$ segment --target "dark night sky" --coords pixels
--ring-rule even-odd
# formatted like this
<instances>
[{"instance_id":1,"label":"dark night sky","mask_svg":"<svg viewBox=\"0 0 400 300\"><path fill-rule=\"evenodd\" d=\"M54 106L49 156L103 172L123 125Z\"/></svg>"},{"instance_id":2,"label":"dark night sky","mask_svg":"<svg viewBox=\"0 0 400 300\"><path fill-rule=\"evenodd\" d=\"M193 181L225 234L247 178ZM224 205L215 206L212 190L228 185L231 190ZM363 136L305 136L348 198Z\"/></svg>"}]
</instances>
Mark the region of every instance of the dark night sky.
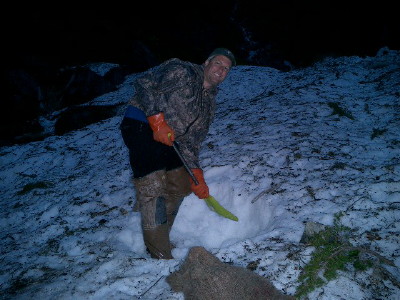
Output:
<instances>
[{"instance_id":1,"label":"dark night sky","mask_svg":"<svg viewBox=\"0 0 400 300\"><path fill-rule=\"evenodd\" d=\"M84 65L88 63L105 62L120 64L124 72L141 72L172 57L176 57L200 64L215 47L229 47L235 54L239 65L254 65L272 67L282 70L288 70L287 61L294 67L303 67L327 56L374 56L379 49L386 46L393 50L400 50L400 27L394 1L381 1L374 3L347 1L286 0L262 1L243 0L202 2L187 1L183 4L176 5L165 1L128 2L122 5L110 2L87 7L69 2L60 1L43 4L36 2L24 3L8 3L8 8L2 10L2 51L3 57L2 72L6 88L3 94L0 122L0 139L11 139L22 134L41 132L38 116L50 110L57 110L72 103L66 101L94 97L74 91L102 89L107 85L103 83L96 85L87 81L75 81L79 88L67 90L63 70L69 70L68 66Z\"/></svg>"},{"instance_id":2,"label":"dark night sky","mask_svg":"<svg viewBox=\"0 0 400 300\"><path fill-rule=\"evenodd\" d=\"M258 47L266 44L274 55L295 63L304 63L325 55L374 55L379 48L386 45L393 49L400 49L400 32L393 5L382 1L372 4L365 3L349 5L353 1L239 1L215 1L210 4L200 2L181 5L171 5L171 1L147 1L138 6L133 3L122 6L96 6L85 8L59 4L56 8L51 7L41 8L36 5L22 10L11 9L5 37L10 63L17 64L38 56L51 63L59 64L80 63L88 61L105 61L121 63L130 61L135 46L144 44L155 56L159 61L175 56L199 62L212 48L224 45L230 48L238 55L239 63L248 64L245 39L243 28L251 33L252 39L258 42Z\"/></svg>"}]
</instances>

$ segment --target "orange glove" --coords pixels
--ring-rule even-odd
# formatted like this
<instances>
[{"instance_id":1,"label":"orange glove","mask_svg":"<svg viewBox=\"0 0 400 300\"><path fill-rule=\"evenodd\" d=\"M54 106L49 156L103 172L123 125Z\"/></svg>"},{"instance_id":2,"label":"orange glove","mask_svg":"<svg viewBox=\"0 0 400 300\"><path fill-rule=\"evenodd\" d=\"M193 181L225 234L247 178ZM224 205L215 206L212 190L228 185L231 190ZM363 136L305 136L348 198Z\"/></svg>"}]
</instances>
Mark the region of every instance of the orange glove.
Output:
<instances>
[{"instance_id":1,"label":"orange glove","mask_svg":"<svg viewBox=\"0 0 400 300\"><path fill-rule=\"evenodd\" d=\"M175 140L174 132L171 127L167 124L164 118L164 115L161 111L161 113L147 117L150 126L153 131L153 136L154 140L162 143L169 146L173 145L174 138Z\"/></svg>"},{"instance_id":2,"label":"orange glove","mask_svg":"<svg viewBox=\"0 0 400 300\"><path fill-rule=\"evenodd\" d=\"M195 195L201 199L204 199L209 197L210 196L209 191L209 189L205 181L202 169L198 168L194 169L191 169L194 175L198 182L197 186L192 179L191 177L190 179L191 185L191 189L194 193Z\"/></svg>"}]
</instances>

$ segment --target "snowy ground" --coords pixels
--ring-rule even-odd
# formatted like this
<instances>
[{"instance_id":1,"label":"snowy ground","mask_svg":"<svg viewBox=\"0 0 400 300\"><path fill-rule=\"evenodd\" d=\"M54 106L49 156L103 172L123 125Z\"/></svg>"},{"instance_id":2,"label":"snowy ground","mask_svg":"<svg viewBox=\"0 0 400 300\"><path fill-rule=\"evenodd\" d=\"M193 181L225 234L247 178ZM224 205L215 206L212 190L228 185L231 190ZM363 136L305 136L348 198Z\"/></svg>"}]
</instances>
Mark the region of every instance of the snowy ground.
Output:
<instances>
[{"instance_id":1,"label":"snowy ground","mask_svg":"<svg viewBox=\"0 0 400 300\"><path fill-rule=\"evenodd\" d=\"M277 288L288 294L294 294L298 285L297 279L313 249L299 242L306 222L317 222L331 226L335 213L344 212L343 223L355 231L354 245L367 247L394 263L394 267L386 266L395 279L400 277L400 51L382 51L375 57L347 57L326 59L312 67L285 73L267 67L239 66L233 69L221 87L216 117L202 151L201 160L212 195L225 207L239 217L239 223L222 218L208 209L204 202L191 195L184 200L170 237L176 246L173 252L175 259L166 261L150 259L145 250L140 228L140 214L132 211L135 199L127 153L118 129L121 115L71 133L24 145L0 148L1 258L0 282L2 299L183 299L183 295L172 291L164 278L177 269L192 246L202 245L223 261L245 267L254 266L254 272L269 278ZM399 282L380 277L370 269L365 272L344 272L335 280L309 294L309 299L400 299ZM133 91L130 87L134 73L118 91L100 97L93 102L101 105L127 102ZM345 109L346 115L333 114L333 104Z\"/></svg>"}]
</instances>

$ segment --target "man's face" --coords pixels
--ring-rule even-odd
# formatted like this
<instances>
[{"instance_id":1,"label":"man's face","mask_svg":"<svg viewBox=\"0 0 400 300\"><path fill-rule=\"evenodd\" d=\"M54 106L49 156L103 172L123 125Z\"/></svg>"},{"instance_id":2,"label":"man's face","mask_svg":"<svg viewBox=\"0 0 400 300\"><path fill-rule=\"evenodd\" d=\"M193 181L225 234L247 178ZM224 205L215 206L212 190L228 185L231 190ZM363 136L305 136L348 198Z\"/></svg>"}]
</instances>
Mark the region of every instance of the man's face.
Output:
<instances>
[{"instance_id":1,"label":"man's face","mask_svg":"<svg viewBox=\"0 0 400 300\"><path fill-rule=\"evenodd\" d=\"M230 60L226 57L222 55L218 55L206 61L204 65L205 66L204 71L204 82L203 86L206 88L214 87L223 82L230 70L232 64Z\"/></svg>"}]
</instances>

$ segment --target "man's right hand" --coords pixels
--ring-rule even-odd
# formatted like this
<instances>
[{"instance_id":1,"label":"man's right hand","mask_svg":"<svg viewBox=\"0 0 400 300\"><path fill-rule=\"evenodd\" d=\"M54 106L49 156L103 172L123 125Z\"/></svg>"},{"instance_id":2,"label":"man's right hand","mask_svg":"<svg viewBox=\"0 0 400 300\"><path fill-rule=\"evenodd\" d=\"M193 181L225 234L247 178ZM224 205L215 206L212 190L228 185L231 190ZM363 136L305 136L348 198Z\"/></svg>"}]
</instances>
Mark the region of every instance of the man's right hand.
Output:
<instances>
[{"instance_id":1,"label":"man's right hand","mask_svg":"<svg viewBox=\"0 0 400 300\"><path fill-rule=\"evenodd\" d=\"M202 169L199 168L191 169L191 170L198 182L197 186L194 181L190 178L191 185L191 189L198 198L203 199L207 198L210 196L209 191L209 189L205 181Z\"/></svg>"},{"instance_id":2,"label":"man's right hand","mask_svg":"<svg viewBox=\"0 0 400 300\"><path fill-rule=\"evenodd\" d=\"M169 146L172 146L175 139L174 132L171 127L167 124L164 118L164 115L161 111L161 113L147 117L147 119L151 128L153 132L153 136L154 140L162 143Z\"/></svg>"}]
</instances>

